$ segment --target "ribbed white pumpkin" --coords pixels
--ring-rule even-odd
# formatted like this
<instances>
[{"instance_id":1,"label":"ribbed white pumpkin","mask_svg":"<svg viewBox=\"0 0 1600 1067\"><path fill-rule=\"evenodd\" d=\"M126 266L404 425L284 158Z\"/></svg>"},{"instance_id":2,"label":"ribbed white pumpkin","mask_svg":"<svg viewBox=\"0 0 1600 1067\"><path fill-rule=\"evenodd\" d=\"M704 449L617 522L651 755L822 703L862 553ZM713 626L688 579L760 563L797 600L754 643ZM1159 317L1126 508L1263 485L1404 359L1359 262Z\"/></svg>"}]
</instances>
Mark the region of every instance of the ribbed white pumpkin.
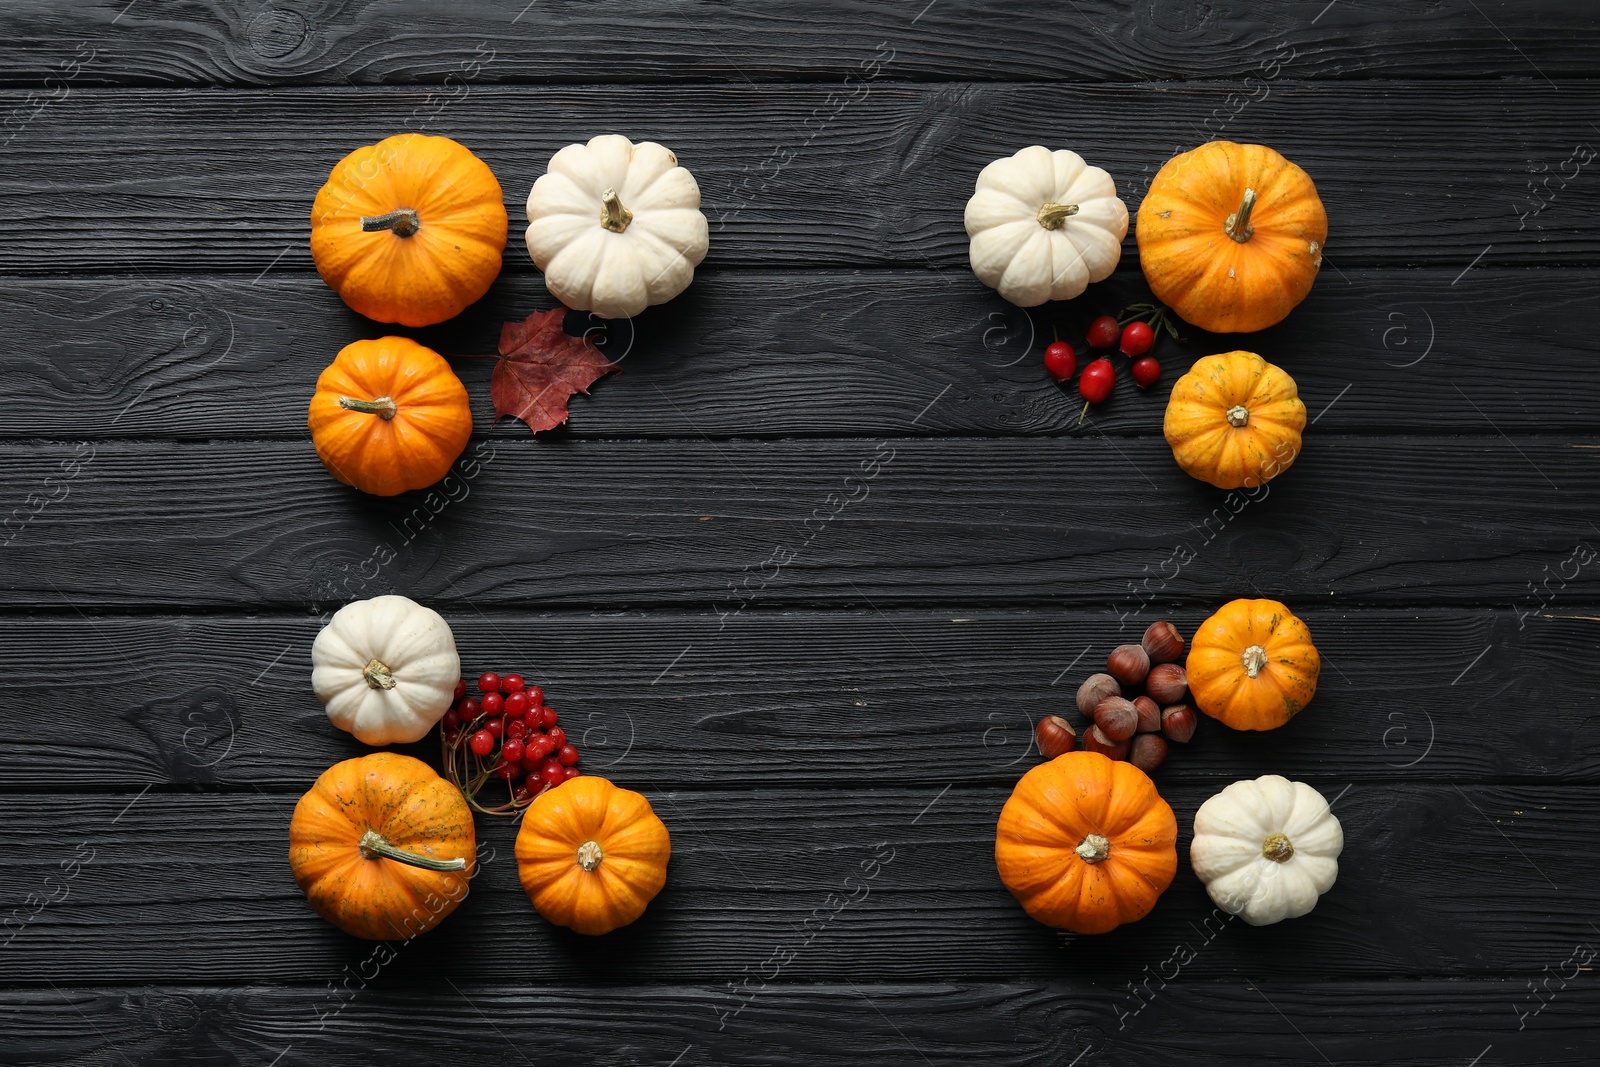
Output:
<instances>
[{"instance_id":1,"label":"ribbed white pumpkin","mask_svg":"<svg viewBox=\"0 0 1600 1067\"><path fill-rule=\"evenodd\" d=\"M1128 209L1116 195L1115 183L1104 169L1088 166L1079 154L1066 150L1052 151L1036 144L987 165L978 176L976 190L965 208L965 229L970 238L970 262L979 279L1013 304L1024 307L1080 296L1089 283L1107 278L1118 264L1128 225Z\"/></svg>"},{"instance_id":2,"label":"ribbed white pumpkin","mask_svg":"<svg viewBox=\"0 0 1600 1067\"><path fill-rule=\"evenodd\" d=\"M376 746L419 741L449 709L460 674L460 662L451 630L438 613L400 595L385 595L343 606L317 636L312 649L312 684L332 723L367 744Z\"/></svg>"},{"instance_id":3,"label":"ribbed white pumpkin","mask_svg":"<svg viewBox=\"0 0 1600 1067\"><path fill-rule=\"evenodd\" d=\"M534 183L528 199L527 246L552 295L570 308L590 311L603 318L627 317L675 297L689 285L708 248L709 231L697 183L671 151L654 142L633 143L621 135L604 135L562 148L551 159L547 173Z\"/></svg>"},{"instance_id":4,"label":"ribbed white pumpkin","mask_svg":"<svg viewBox=\"0 0 1600 1067\"><path fill-rule=\"evenodd\" d=\"M1190 863L1216 906L1257 927L1305 915L1335 883L1343 840L1342 827L1323 796L1310 786L1273 774L1256 779L1235 782L1202 804L1195 817Z\"/></svg>"}]
</instances>

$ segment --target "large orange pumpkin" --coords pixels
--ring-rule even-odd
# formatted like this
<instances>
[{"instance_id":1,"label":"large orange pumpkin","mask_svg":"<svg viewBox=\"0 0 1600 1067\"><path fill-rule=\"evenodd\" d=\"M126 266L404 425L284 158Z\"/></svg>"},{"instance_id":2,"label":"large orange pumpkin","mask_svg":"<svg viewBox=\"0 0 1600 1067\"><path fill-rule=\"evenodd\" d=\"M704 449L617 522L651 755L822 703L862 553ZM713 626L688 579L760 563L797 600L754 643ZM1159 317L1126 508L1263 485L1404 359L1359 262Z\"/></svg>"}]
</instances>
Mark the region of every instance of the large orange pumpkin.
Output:
<instances>
[{"instance_id":1,"label":"large orange pumpkin","mask_svg":"<svg viewBox=\"0 0 1600 1067\"><path fill-rule=\"evenodd\" d=\"M1191 696L1202 712L1237 730L1269 730L1284 725L1314 697L1320 670L1320 656L1312 642L1308 627L1282 603L1268 599L1236 599L1223 607L1200 626L1191 643L1186 668Z\"/></svg>"},{"instance_id":2,"label":"large orange pumpkin","mask_svg":"<svg viewBox=\"0 0 1600 1067\"><path fill-rule=\"evenodd\" d=\"M1180 467L1194 477L1224 489L1260 486L1286 469L1299 454L1307 409L1298 397L1296 383L1285 371L1252 352L1237 351L1201 358L1172 388L1164 418L1164 434Z\"/></svg>"},{"instance_id":3,"label":"large orange pumpkin","mask_svg":"<svg viewBox=\"0 0 1600 1067\"><path fill-rule=\"evenodd\" d=\"M446 137L407 133L355 150L337 164L315 199L311 215L311 251L319 273L354 310L370 318L417 328L450 319L484 295L500 271L509 223L501 188L488 166L462 145Z\"/></svg>"},{"instance_id":4,"label":"large orange pumpkin","mask_svg":"<svg viewBox=\"0 0 1600 1067\"><path fill-rule=\"evenodd\" d=\"M313 908L324 918L353 936L375 940L406 939L430 930L451 913L466 896L475 865L475 831L471 813L460 791L417 758L383 752L341 762L328 769L298 802L290 825L289 857L295 879Z\"/></svg>"},{"instance_id":5,"label":"large orange pumpkin","mask_svg":"<svg viewBox=\"0 0 1600 1067\"><path fill-rule=\"evenodd\" d=\"M309 410L308 423L315 448L327 469L339 480L374 495L387 496L432 485L444 477L464 449L472 431L472 419L467 391L444 358L409 338L387 337L375 340L360 340L344 347L319 377Z\"/></svg>"},{"instance_id":6,"label":"large orange pumpkin","mask_svg":"<svg viewBox=\"0 0 1600 1067\"><path fill-rule=\"evenodd\" d=\"M665 883L671 848L669 833L644 796L595 776L579 776L539 795L528 807L514 846L520 880L538 912L547 920L587 935L603 934L637 920Z\"/></svg>"},{"instance_id":7,"label":"large orange pumpkin","mask_svg":"<svg viewBox=\"0 0 1600 1067\"><path fill-rule=\"evenodd\" d=\"M1173 157L1157 172L1137 214L1136 230L1141 266L1154 294L1187 321L1212 332L1252 332L1281 321L1308 294L1320 268L1328 227L1325 210L1309 175L1269 147L1217 141Z\"/></svg>"},{"instance_id":8,"label":"large orange pumpkin","mask_svg":"<svg viewBox=\"0 0 1600 1067\"><path fill-rule=\"evenodd\" d=\"M1025 773L1001 811L997 827L995 856L1001 879L1031 917L1045 924L1084 934L1103 933L1146 916L1175 876L1177 824L1171 808L1160 796L1150 778L1135 766L1092 752L1068 752Z\"/></svg>"}]
</instances>

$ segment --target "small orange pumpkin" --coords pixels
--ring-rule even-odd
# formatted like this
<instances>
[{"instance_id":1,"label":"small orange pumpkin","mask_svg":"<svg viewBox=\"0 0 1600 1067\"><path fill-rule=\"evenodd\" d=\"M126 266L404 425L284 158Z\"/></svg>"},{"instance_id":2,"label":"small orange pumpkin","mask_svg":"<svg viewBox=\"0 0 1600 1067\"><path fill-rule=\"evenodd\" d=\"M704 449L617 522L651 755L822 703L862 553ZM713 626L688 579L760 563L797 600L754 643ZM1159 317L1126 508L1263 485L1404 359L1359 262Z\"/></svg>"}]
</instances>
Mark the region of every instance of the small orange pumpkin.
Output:
<instances>
[{"instance_id":1,"label":"small orange pumpkin","mask_svg":"<svg viewBox=\"0 0 1600 1067\"><path fill-rule=\"evenodd\" d=\"M471 813L460 792L417 758L382 752L341 762L326 770L297 804L290 825L289 859L297 883L319 915L353 936L374 940L407 939L434 928L464 900L475 865L475 831Z\"/></svg>"},{"instance_id":2,"label":"small orange pumpkin","mask_svg":"<svg viewBox=\"0 0 1600 1067\"><path fill-rule=\"evenodd\" d=\"M326 467L338 480L374 495L388 496L429 486L443 478L464 449L472 431L472 420L467 391L445 360L435 352L405 337L387 337L375 340L360 340L345 346L319 377L307 420L316 451Z\"/></svg>"},{"instance_id":3,"label":"small orange pumpkin","mask_svg":"<svg viewBox=\"0 0 1600 1067\"><path fill-rule=\"evenodd\" d=\"M1171 807L1161 798L1150 778L1135 766L1091 751L1068 752L1025 773L1004 805L997 826L995 857L1002 881L1031 917L1045 924L1083 934L1103 933L1146 916L1175 876L1177 824Z\"/></svg>"},{"instance_id":4,"label":"small orange pumpkin","mask_svg":"<svg viewBox=\"0 0 1600 1067\"><path fill-rule=\"evenodd\" d=\"M637 920L665 883L671 848L669 832L643 795L616 786L602 778L585 774L541 794L528 807L514 846L520 880L538 912L547 920L587 935L604 934Z\"/></svg>"},{"instance_id":5,"label":"small orange pumpkin","mask_svg":"<svg viewBox=\"0 0 1600 1067\"><path fill-rule=\"evenodd\" d=\"M1326 213L1310 176L1268 146L1216 141L1171 158L1155 176L1137 214L1136 233L1142 270L1154 294L1185 320L1211 332L1253 332L1280 322L1309 292L1320 268L1328 227Z\"/></svg>"},{"instance_id":6,"label":"small orange pumpkin","mask_svg":"<svg viewBox=\"0 0 1600 1067\"><path fill-rule=\"evenodd\" d=\"M1321 657L1312 642L1308 627L1282 603L1268 599L1235 599L1206 620L1195 633L1185 665L1192 698L1202 712L1237 730L1268 730L1283 726L1309 703L1316 691Z\"/></svg>"},{"instance_id":7,"label":"small orange pumpkin","mask_svg":"<svg viewBox=\"0 0 1600 1067\"><path fill-rule=\"evenodd\" d=\"M420 327L446 321L483 296L499 273L509 225L501 188L488 166L466 148L450 138L407 133L355 150L334 166L311 211L311 250L318 272L353 310L378 321Z\"/></svg>"},{"instance_id":8,"label":"small orange pumpkin","mask_svg":"<svg viewBox=\"0 0 1600 1067\"><path fill-rule=\"evenodd\" d=\"M1288 468L1299 454L1307 414L1293 378L1255 353L1236 351L1202 358L1173 386L1164 417L1164 434L1180 467L1193 477L1224 489L1260 486Z\"/></svg>"}]
</instances>

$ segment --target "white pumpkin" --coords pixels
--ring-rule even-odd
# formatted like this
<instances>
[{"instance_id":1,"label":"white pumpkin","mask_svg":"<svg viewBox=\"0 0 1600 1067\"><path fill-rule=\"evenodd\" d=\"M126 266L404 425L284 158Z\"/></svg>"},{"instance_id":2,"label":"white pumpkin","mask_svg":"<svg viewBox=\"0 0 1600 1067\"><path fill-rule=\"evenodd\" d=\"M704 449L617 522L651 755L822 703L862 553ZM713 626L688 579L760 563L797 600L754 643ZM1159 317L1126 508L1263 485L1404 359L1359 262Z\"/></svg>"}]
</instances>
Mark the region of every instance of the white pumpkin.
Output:
<instances>
[{"instance_id":1,"label":"white pumpkin","mask_svg":"<svg viewBox=\"0 0 1600 1067\"><path fill-rule=\"evenodd\" d=\"M987 165L977 177L976 191L965 207L965 221L971 265L980 280L1013 304L1024 307L1080 296L1089 283L1106 279L1117 266L1128 227L1128 210L1116 193L1114 181L1104 169L1088 166L1075 151L1051 150L1035 145Z\"/></svg>"},{"instance_id":2,"label":"white pumpkin","mask_svg":"<svg viewBox=\"0 0 1600 1067\"><path fill-rule=\"evenodd\" d=\"M1195 817L1190 856L1193 868L1216 906L1256 927L1307 914L1336 880L1343 843L1342 827L1322 795L1310 786L1273 774L1256 779L1235 782L1202 804Z\"/></svg>"},{"instance_id":3,"label":"white pumpkin","mask_svg":"<svg viewBox=\"0 0 1600 1067\"><path fill-rule=\"evenodd\" d=\"M312 649L312 685L333 724L372 746L419 741L439 721L452 704L460 672L460 662L451 630L438 613L400 595L386 595L344 605L317 636Z\"/></svg>"},{"instance_id":4,"label":"white pumpkin","mask_svg":"<svg viewBox=\"0 0 1600 1067\"><path fill-rule=\"evenodd\" d=\"M700 209L700 191L694 178L667 148L653 142L634 143L621 135L604 135L562 148L551 159L547 173L534 183L528 199L527 246L551 294L571 309L590 311L603 318L627 317L674 298L689 285L708 248L708 224Z\"/></svg>"}]
</instances>

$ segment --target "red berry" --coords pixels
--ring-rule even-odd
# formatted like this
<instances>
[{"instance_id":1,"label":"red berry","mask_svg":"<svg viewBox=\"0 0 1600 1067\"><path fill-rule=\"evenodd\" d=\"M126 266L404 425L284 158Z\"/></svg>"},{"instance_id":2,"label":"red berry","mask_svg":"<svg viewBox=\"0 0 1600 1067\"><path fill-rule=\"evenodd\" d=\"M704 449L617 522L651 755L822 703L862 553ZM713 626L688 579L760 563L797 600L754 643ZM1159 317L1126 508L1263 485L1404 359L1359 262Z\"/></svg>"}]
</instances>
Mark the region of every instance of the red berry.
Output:
<instances>
[{"instance_id":1,"label":"red berry","mask_svg":"<svg viewBox=\"0 0 1600 1067\"><path fill-rule=\"evenodd\" d=\"M1114 316L1108 315L1102 315L1093 320L1088 328L1087 335L1088 344L1093 348L1098 349L1111 348L1116 344L1121 334L1121 330Z\"/></svg>"},{"instance_id":2,"label":"red berry","mask_svg":"<svg viewBox=\"0 0 1600 1067\"><path fill-rule=\"evenodd\" d=\"M522 691L525 687L525 679L519 674L511 673L502 677L501 682L501 687L507 695Z\"/></svg>"},{"instance_id":3,"label":"red berry","mask_svg":"<svg viewBox=\"0 0 1600 1067\"><path fill-rule=\"evenodd\" d=\"M465 696L467 689L466 683L464 679L458 679L455 689L453 700L458 702Z\"/></svg>"},{"instance_id":4,"label":"red berry","mask_svg":"<svg viewBox=\"0 0 1600 1067\"><path fill-rule=\"evenodd\" d=\"M502 713L504 708L504 697L497 691L484 692L480 702L483 712L489 715L498 715Z\"/></svg>"},{"instance_id":5,"label":"red berry","mask_svg":"<svg viewBox=\"0 0 1600 1067\"><path fill-rule=\"evenodd\" d=\"M523 776L524 772L520 764L515 762L503 762L495 768L495 773L504 780L510 781Z\"/></svg>"},{"instance_id":6,"label":"red berry","mask_svg":"<svg viewBox=\"0 0 1600 1067\"><path fill-rule=\"evenodd\" d=\"M489 733L492 737L497 739L503 736L504 720L497 717L487 719L484 725L484 730Z\"/></svg>"},{"instance_id":7,"label":"red berry","mask_svg":"<svg viewBox=\"0 0 1600 1067\"><path fill-rule=\"evenodd\" d=\"M540 709L540 726L547 730L554 728L559 720L557 713L551 708L545 707Z\"/></svg>"},{"instance_id":8,"label":"red berry","mask_svg":"<svg viewBox=\"0 0 1600 1067\"><path fill-rule=\"evenodd\" d=\"M557 747L546 734L537 734L529 737L525 743L525 751L531 758L542 759L549 756Z\"/></svg>"},{"instance_id":9,"label":"red berry","mask_svg":"<svg viewBox=\"0 0 1600 1067\"><path fill-rule=\"evenodd\" d=\"M501 683L500 676L494 672L485 672L479 676L478 683L478 687L480 691L486 694L499 691Z\"/></svg>"},{"instance_id":10,"label":"red berry","mask_svg":"<svg viewBox=\"0 0 1600 1067\"><path fill-rule=\"evenodd\" d=\"M481 712L481 706L477 700L469 697L461 700L456 710L462 722L470 722L477 718Z\"/></svg>"},{"instance_id":11,"label":"red berry","mask_svg":"<svg viewBox=\"0 0 1600 1067\"><path fill-rule=\"evenodd\" d=\"M576 748L570 744L562 745L557 754L557 758L563 766L570 766L578 762L579 754Z\"/></svg>"},{"instance_id":12,"label":"red berry","mask_svg":"<svg viewBox=\"0 0 1600 1067\"><path fill-rule=\"evenodd\" d=\"M510 718L520 718L526 714L531 706L526 694L520 691L511 693L503 698L503 706L504 714Z\"/></svg>"},{"instance_id":13,"label":"red berry","mask_svg":"<svg viewBox=\"0 0 1600 1067\"><path fill-rule=\"evenodd\" d=\"M576 766L570 766L565 769L564 776L564 780L570 780L579 776L580 772Z\"/></svg>"},{"instance_id":14,"label":"red berry","mask_svg":"<svg viewBox=\"0 0 1600 1067\"><path fill-rule=\"evenodd\" d=\"M513 798L518 803L523 803L531 799L533 794L528 783L524 782L516 785L513 790Z\"/></svg>"},{"instance_id":15,"label":"red berry","mask_svg":"<svg viewBox=\"0 0 1600 1067\"><path fill-rule=\"evenodd\" d=\"M526 686L526 691L533 705L536 706L543 704L544 695L543 690L538 686Z\"/></svg>"},{"instance_id":16,"label":"red berry","mask_svg":"<svg viewBox=\"0 0 1600 1067\"><path fill-rule=\"evenodd\" d=\"M458 728L460 724L460 719L458 714L454 711L447 711L443 716L440 723L445 731L452 731Z\"/></svg>"},{"instance_id":17,"label":"red berry","mask_svg":"<svg viewBox=\"0 0 1600 1067\"><path fill-rule=\"evenodd\" d=\"M1141 388L1147 388L1154 384L1158 381L1161 373L1161 367L1158 361L1151 356L1143 356L1134 362L1131 369L1132 376L1136 384Z\"/></svg>"},{"instance_id":18,"label":"red berry","mask_svg":"<svg viewBox=\"0 0 1600 1067\"><path fill-rule=\"evenodd\" d=\"M450 730L445 732L444 737L446 744L453 748L459 744L460 738L460 730Z\"/></svg>"},{"instance_id":19,"label":"red berry","mask_svg":"<svg viewBox=\"0 0 1600 1067\"><path fill-rule=\"evenodd\" d=\"M1058 381L1066 381L1072 377L1076 369L1075 353L1071 345L1063 341L1055 341L1046 347L1044 354L1044 364L1048 373Z\"/></svg>"},{"instance_id":20,"label":"red berry","mask_svg":"<svg viewBox=\"0 0 1600 1067\"><path fill-rule=\"evenodd\" d=\"M1150 325L1141 321L1135 321L1127 324L1122 331L1120 343L1120 350L1129 357L1141 356L1150 350L1154 343L1155 337L1154 332Z\"/></svg>"},{"instance_id":21,"label":"red berry","mask_svg":"<svg viewBox=\"0 0 1600 1067\"><path fill-rule=\"evenodd\" d=\"M469 743L472 753L480 757L487 756L494 750L495 738L488 730L480 730L472 735Z\"/></svg>"},{"instance_id":22,"label":"red berry","mask_svg":"<svg viewBox=\"0 0 1600 1067\"><path fill-rule=\"evenodd\" d=\"M565 780L566 769L558 763L547 763L541 768L540 775L541 781L548 786L553 786Z\"/></svg>"},{"instance_id":23,"label":"red berry","mask_svg":"<svg viewBox=\"0 0 1600 1067\"><path fill-rule=\"evenodd\" d=\"M1110 359L1102 357L1088 363L1079 379L1078 388L1080 395L1087 401L1093 403L1101 403L1109 397L1115 380L1115 371Z\"/></svg>"},{"instance_id":24,"label":"red berry","mask_svg":"<svg viewBox=\"0 0 1600 1067\"><path fill-rule=\"evenodd\" d=\"M504 736L508 738L520 739L525 737L528 731L527 723L521 719L512 719L505 724L504 731Z\"/></svg>"},{"instance_id":25,"label":"red berry","mask_svg":"<svg viewBox=\"0 0 1600 1067\"><path fill-rule=\"evenodd\" d=\"M556 748L559 748L567 743L567 736L564 730L558 726L553 726L547 732L547 736Z\"/></svg>"},{"instance_id":26,"label":"red berry","mask_svg":"<svg viewBox=\"0 0 1600 1067\"><path fill-rule=\"evenodd\" d=\"M525 748L523 742L514 738L508 738L502 745L501 755L507 762L520 762L524 756Z\"/></svg>"}]
</instances>

